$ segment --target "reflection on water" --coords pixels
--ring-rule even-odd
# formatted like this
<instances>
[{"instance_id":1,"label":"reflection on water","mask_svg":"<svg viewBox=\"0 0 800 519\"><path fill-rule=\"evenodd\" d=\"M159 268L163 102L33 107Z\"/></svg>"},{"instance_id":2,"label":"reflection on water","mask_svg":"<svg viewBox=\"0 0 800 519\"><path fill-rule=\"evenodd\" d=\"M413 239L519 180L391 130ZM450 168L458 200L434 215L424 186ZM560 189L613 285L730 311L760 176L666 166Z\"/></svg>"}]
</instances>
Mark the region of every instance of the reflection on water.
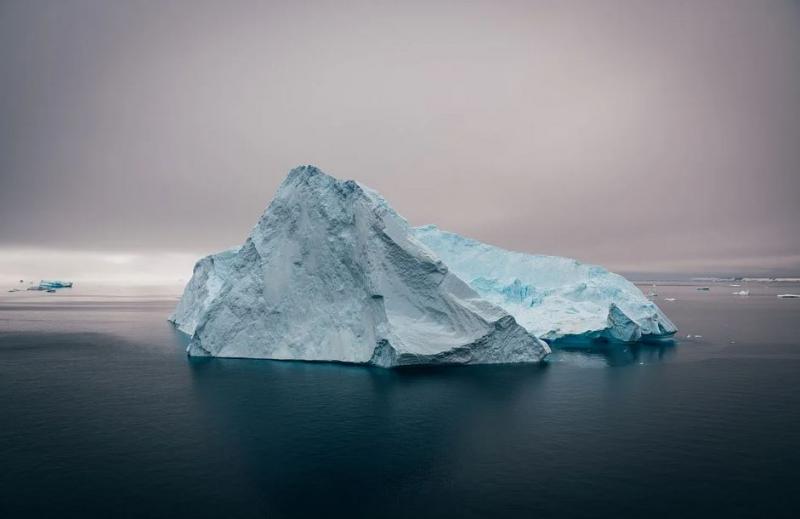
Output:
<instances>
[{"instance_id":1,"label":"reflection on water","mask_svg":"<svg viewBox=\"0 0 800 519\"><path fill-rule=\"evenodd\" d=\"M551 344L552 353L547 357L546 362L551 363L566 363L586 367L622 366L632 364L652 364L668 360L675 355L678 342L673 339L661 339L635 343L624 343L600 340L590 341L556 341Z\"/></svg>"},{"instance_id":2,"label":"reflection on water","mask_svg":"<svg viewBox=\"0 0 800 519\"><path fill-rule=\"evenodd\" d=\"M659 287L659 293L670 297L664 308L682 332L673 340L639 344L601 343L556 343L546 363L538 365L419 367L390 370L342 364L186 357L186 338L165 321L175 301L151 296L81 296L80 291L48 298L38 294L0 296L0 517L382 517L744 517L795 517L800 501L795 491L800 454L800 393L791 390L800 379L799 300L782 300L753 288L750 298L734 297L726 291L697 292L691 287Z\"/></svg>"}]
</instances>

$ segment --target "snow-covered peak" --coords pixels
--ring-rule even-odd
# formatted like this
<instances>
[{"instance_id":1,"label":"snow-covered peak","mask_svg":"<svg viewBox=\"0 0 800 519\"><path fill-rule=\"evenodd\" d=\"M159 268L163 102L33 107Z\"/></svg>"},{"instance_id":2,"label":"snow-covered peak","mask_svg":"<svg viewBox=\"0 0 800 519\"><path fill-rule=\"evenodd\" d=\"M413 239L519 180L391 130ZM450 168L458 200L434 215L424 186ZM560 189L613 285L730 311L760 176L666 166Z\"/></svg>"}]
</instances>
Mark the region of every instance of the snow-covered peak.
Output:
<instances>
[{"instance_id":1,"label":"snow-covered peak","mask_svg":"<svg viewBox=\"0 0 800 519\"><path fill-rule=\"evenodd\" d=\"M359 201L370 206L376 217L381 218L385 216L398 220L398 224L408 225L406 220L396 212L378 192L354 180L341 180L327 174L314 165L304 165L292 169L279 187L274 198L273 203L277 200L284 204L288 203L307 206L314 205L329 209L344 204L349 204ZM322 213L326 216L338 216L338 211ZM273 209L271 205L266 209L265 216Z\"/></svg>"},{"instance_id":2,"label":"snow-covered peak","mask_svg":"<svg viewBox=\"0 0 800 519\"><path fill-rule=\"evenodd\" d=\"M325 173L315 166L311 165L304 165L292 169L282 183L278 189L278 196L285 196L300 191L306 188L317 190L321 192L327 191L344 196L360 191L361 188L357 182L353 180L340 180Z\"/></svg>"}]
</instances>

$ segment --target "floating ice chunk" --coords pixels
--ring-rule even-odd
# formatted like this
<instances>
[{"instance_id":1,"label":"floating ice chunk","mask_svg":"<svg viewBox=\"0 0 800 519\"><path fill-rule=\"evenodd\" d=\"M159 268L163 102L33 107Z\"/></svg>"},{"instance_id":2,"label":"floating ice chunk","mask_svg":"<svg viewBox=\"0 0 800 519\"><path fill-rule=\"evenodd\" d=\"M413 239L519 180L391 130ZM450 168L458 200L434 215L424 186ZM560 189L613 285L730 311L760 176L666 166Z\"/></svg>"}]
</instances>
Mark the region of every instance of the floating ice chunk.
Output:
<instances>
[{"instance_id":1,"label":"floating ice chunk","mask_svg":"<svg viewBox=\"0 0 800 519\"><path fill-rule=\"evenodd\" d=\"M352 181L340 182L310 166L292 170L243 246L201 259L170 321L192 337L188 351L190 355L338 361L393 366L408 364L530 362L541 360L550 350L540 339L580 338L628 341L673 335L677 328L634 284L602 268L563 258L510 252L431 227L412 229L377 193Z\"/></svg>"},{"instance_id":2,"label":"floating ice chunk","mask_svg":"<svg viewBox=\"0 0 800 519\"><path fill-rule=\"evenodd\" d=\"M379 194L353 181L339 181L308 165L292 170L242 247L200 260L171 320L192 338L188 348L189 355L363 363L386 367L419 364L449 363L468 364L537 362L550 352L549 347L519 325L509 313L481 297L413 236L412 230Z\"/></svg>"},{"instance_id":3,"label":"floating ice chunk","mask_svg":"<svg viewBox=\"0 0 800 519\"><path fill-rule=\"evenodd\" d=\"M699 291L708 291L711 289L708 287L696 287L696 290Z\"/></svg>"},{"instance_id":4,"label":"floating ice chunk","mask_svg":"<svg viewBox=\"0 0 800 519\"><path fill-rule=\"evenodd\" d=\"M672 298L668 297L663 299L665 299L665 301L673 302L676 301L676 298Z\"/></svg>"},{"instance_id":5,"label":"floating ice chunk","mask_svg":"<svg viewBox=\"0 0 800 519\"><path fill-rule=\"evenodd\" d=\"M61 288L70 288L73 286L73 282L61 281L47 280L43 280L37 285L28 286L27 290L32 291L45 291L49 292L54 291ZM20 280L21 284L24 281Z\"/></svg>"},{"instance_id":6,"label":"floating ice chunk","mask_svg":"<svg viewBox=\"0 0 800 519\"><path fill-rule=\"evenodd\" d=\"M787 299L791 299L800 298L800 294L778 294L777 297L780 298Z\"/></svg>"},{"instance_id":7,"label":"floating ice chunk","mask_svg":"<svg viewBox=\"0 0 800 519\"><path fill-rule=\"evenodd\" d=\"M73 286L73 282L53 280L43 280L39 282L39 286L45 289L71 288Z\"/></svg>"},{"instance_id":8,"label":"floating ice chunk","mask_svg":"<svg viewBox=\"0 0 800 519\"><path fill-rule=\"evenodd\" d=\"M750 295L750 291L748 290L742 290L740 291L735 292L731 293L734 295L741 296L748 296Z\"/></svg>"}]
</instances>

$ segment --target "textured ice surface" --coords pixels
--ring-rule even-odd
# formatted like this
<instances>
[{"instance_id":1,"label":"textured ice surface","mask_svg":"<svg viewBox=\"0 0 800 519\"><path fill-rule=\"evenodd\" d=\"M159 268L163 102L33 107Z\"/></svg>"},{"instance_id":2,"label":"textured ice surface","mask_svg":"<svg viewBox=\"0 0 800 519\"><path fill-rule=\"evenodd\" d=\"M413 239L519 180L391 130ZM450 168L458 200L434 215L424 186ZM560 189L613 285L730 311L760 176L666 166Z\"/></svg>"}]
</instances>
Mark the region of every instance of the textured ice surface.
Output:
<instances>
[{"instance_id":1,"label":"textured ice surface","mask_svg":"<svg viewBox=\"0 0 800 519\"><path fill-rule=\"evenodd\" d=\"M292 170L242 247L200 259L171 320L192 338L188 349L189 355L367 363L386 367L417 364L446 363L470 364L536 362L549 353L549 347L522 327L506 311L483 298L446 267L444 263L414 238L412 229L378 194L355 182L337 180L308 165Z\"/></svg>"},{"instance_id":2,"label":"textured ice surface","mask_svg":"<svg viewBox=\"0 0 800 519\"><path fill-rule=\"evenodd\" d=\"M677 328L652 301L648 300L636 286L624 278L599 266L583 264L568 258L527 254L508 251L429 226L414 229L414 236L429 248L458 276L465 281L485 299L503 308L531 333L545 340L588 338L604 338L622 341L636 341L644 337L659 337L671 335Z\"/></svg>"},{"instance_id":3,"label":"textured ice surface","mask_svg":"<svg viewBox=\"0 0 800 519\"><path fill-rule=\"evenodd\" d=\"M175 323L181 331L189 335L193 335L201 316L205 315L209 307L219 293L225 281L231 273L231 267L238 251L238 247L202 258L196 263L193 274L178 305L169 320Z\"/></svg>"}]
</instances>

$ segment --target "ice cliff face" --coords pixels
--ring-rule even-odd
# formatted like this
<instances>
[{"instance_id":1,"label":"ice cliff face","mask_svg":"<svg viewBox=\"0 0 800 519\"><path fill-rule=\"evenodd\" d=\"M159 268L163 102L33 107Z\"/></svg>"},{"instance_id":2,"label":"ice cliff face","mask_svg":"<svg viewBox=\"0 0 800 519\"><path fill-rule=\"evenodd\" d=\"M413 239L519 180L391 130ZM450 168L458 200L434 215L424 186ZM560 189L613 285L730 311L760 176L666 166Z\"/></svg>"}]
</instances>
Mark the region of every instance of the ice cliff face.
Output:
<instances>
[{"instance_id":1,"label":"ice cliff face","mask_svg":"<svg viewBox=\"0 0 800 519\"><path fill-rule=\"evenodd\" d=\"M413 229L378 194L352 181L339 181L310 166L293 169L242 247L200 259L171 320L192 338L188 349L189 355L367 363L385 367L439 363L510 363L539 361L550 351L547 345L518 324L510 314L479 295L415 238Z\"/></svg>"},{"instance_id":2,"label":"ice cliff face","mask_svg":"<svg viewBox=\"0 0 800 519\"><path fill-rule=\"evenodd\" d=\"M550 341L560 339L586 339L603 338L622 341L636 341L643 338L669 336L678 329L652 301L648 300L636 286L622 277L598 266L582 264L572 259L511 252L429 226L414 228L414 236L433 251L458 276L465 281L485 299L501 307L515 318L517 322L537 337Z\"/></svg>"},{"instance_id":3,"label":"ice cliff face","mask_svg":"<svg viewBox=\"0 0 800 519\"><path fill-rule=\"evenodd\" d=\"M239 250L238 247L202 258L195 265L193 275L189 282L179 303L169 320L176 324L181 331L189 335L193 335L200 319L204 316L222 288L225 281L231 274L231 268Z\"/></svg>"}]
</instances>

